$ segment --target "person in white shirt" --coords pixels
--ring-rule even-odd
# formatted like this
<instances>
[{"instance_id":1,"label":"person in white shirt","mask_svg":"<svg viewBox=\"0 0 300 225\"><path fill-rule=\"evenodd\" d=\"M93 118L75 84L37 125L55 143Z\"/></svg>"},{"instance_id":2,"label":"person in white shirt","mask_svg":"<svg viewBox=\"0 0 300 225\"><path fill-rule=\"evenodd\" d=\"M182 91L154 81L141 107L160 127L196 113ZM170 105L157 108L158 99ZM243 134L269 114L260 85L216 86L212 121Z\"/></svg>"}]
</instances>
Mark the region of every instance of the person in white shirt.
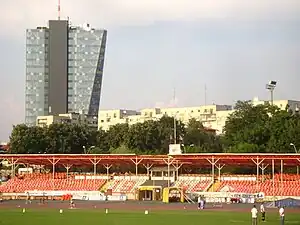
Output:
<instances>
[{"instance_id":1,"label":"person in white shirt","mask_svg":"<svg viewBox=\"0 0 300 225\"><path fill-rule=\"evenodd\" d=\"M285 212L284 207L285 206L280 207L279 212L280 220L280 224L283 225L284 225L285 216Z\"/></svg>"},{"instance_id":2,"label":"person in white shirt","mask_svg":"<svg viewBox=\"0 0 300 225\"><path fill-rule=\"evenodd\" d=\"M265 210L263 202L260 207L260 211L262 215L262 220L264 223L265 219Z\"/></svg>"},{"instance_id":3,"label":"person in white shirt","mask_svg":"<svg viewBox=\"0 0 300 225\"><path fill-rule=\"evenodd\" d=\"M202 208L201 207L201 198L199 194L198 199L198 209Z\"/></svg>"},{"instance_id":4,"label":"person in white shirt","mask_svg":"<svg viewBox=\"0 0 300 225\"><path fill-rule=\"evenodd\" d=\"M257 217L258 211L255 205L254 205L252 209L251 208L252 221L252 225L257 225Z\"/></svg>"},{"instance_id":5,"label":"person in white shirt","mask_svg":"<svg viewBox=\"0 0 300 225\"><path fill-rule=\"evenodd\" d=\"M29 192L25 193L27 194L26 201L25 205L26 204L31 204L30 196Z\"/></svg>"}]
</instances>

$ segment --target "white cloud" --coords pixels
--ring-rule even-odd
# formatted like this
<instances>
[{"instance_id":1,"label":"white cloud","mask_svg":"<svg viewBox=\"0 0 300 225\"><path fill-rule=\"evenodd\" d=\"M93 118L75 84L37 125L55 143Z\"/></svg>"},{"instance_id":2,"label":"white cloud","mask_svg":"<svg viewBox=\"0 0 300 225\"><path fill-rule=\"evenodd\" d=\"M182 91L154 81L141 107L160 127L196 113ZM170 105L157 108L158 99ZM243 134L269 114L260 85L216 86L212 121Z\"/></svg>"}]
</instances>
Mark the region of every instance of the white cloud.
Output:
<instances>
[{"instance_id":1,"label":"white cloud","mask_svg":"<svg viewBox=\"0 0 300 225\"><path fill-rule=\"evenodd\" d=\"M292 18L300 14L300 1L298 0L234 0L84 0L61 0L61 13L63 18L70 17L74 24L88 22L98 27L108 27L124 25L139 25L150 24L157 21L182 21L202 19L270 19L270 18L279 20ZM12 0L10 1L1 1L0 6L0 13L1 15L0 24L3 36L9 32L21 34L26 27L33 27L46 24L48 20L57 18L57 0Z\"/></svg>"}]
</instances>

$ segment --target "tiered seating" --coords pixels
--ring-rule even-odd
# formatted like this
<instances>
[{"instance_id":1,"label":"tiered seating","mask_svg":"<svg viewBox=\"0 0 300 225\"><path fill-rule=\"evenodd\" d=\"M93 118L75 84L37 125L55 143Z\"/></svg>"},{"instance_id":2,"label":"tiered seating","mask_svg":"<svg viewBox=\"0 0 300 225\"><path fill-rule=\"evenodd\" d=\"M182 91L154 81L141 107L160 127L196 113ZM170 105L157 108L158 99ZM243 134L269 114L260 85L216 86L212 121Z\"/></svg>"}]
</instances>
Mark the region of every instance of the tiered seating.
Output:
<instances>
[{"instance_id":1,"label":"tiered seating","mask_svg":"<svg viewBox=\"0 0 300 225\"><path fill-rule=\"evenodd\" d=\"M211 178L207 176L203 177L197 176L180 176L178 180L174 183L174 186L186 188L185 189L189 192L205 191L211 186L212 182Z\"/></svg>"},{"instance_id":2,"label":"tiered seating","mask_svg":"<svg viewBox=\"0 0 300 225\"><path fill-rule=\"evenodd\" d=\"M274 183L274 195L277 196L300 196L300 181L287 181L279 182L281 181L277 181L275 182ZM271 196L273 195L273 182L269 180L260 184L260 189L262 193L263 191L266 195Z\"/></svg>"},{"instance_id":3,"label":"tiered seating","mask_svg":"<svg viewBox=\"0 0 300 225\"><path fill-rule=\"evenodd\" d=\"M10 180L0 187L0 192L8 193L11 192L19 193L36 190L41 191L61 190L70 191L92 191L99 190L99 188L103 186L106 181L103 179L74 179L74 176L69 176L67 180L66 174L55 174L55 178L53 180L52 174L30 174L22 177L17 177Z\"/></svg>"},{"instance_id":4,"label":"tiered seating","mask_svg":"<svg viewBox=\"0 0 300 225\"><path fill-rule=\"evenodd\" d=\"M133 178L128 177L127 179L117 179L113 180L113 181L108 188L109 189L113 189L111 190L115 193L133 193L137 187L144 183L147 179L143 177L131 177Z\"/></svg>"},{"instance_id":5,"label":"tiered seating","mask_svg":"<svg viewBox=\"0 0 300 225\"><path fill-rule=\"evenodd\" d=\"M274 188L273 187L273 181L269 179L262 181L260 177L258 185L256 180L222 180L219 186L216 191L232 192L243 193L252 193L263 192L267 196L273 196L271 195L280 196L300 196L300 183L299 176L295 175L283 174L283 182L281 182L281 175L275 175Z\"/></svg>"},{"instance_id":6,"label":"tiered seating","mask_svg":"<svg viewBox=\"0 0 300 225\"><path fill-rule=\"evenodd\" d=\"M300 175L292 174L282 174L282 177L283 181L300 181ZM281 179L281 174L275 174L274 179L280 181Z\"/></svg>"},{"instance_id":7,"label":"tiered seating","mask_svg":"<svg viewBox=\"0 0 300 225\"><path fill-rule=\"evenodd\" d=\"M238 181L234 180L230 181L226 180L227 181L222 181L216 191L219 192L219 191L228 192L246 193L256 193L256 181Z\"/></svg>"}]
</instances>

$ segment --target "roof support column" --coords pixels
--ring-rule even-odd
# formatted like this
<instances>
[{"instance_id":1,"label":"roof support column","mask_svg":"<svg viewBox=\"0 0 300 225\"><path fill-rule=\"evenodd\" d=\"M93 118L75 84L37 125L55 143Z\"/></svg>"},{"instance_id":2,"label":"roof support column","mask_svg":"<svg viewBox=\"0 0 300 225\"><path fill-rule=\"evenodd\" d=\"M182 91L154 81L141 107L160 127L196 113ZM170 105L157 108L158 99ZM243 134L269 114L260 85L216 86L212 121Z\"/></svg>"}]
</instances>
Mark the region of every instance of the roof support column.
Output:
<instances>
[{"instance_id":1,"label":"roof support column","mask_svg":"<svg viewBox=\"0 0 300 225\"><path fill-rule=\"evenodd\" d=\"M221 180L221 172L222 168L226 165L225 164L221 165L222 164L217 164L219 165L215 165L218 170L218 178L220 182Z\"/></svg>"},{"instance_id":2,"label":"roof support column","mask_svg":"<svg viewBox=\"0 0 300 225\"><path fill-rule=\"evenodd\" d=\"M144 159L138 159L137 155L135 160L131 159L132 161L135 165L136 177L138 176L138 166L142 161Z\"/></svg>"},{"instance_id":3,"label":"roof support column","mask_svg":"<svg viewBox=\"0 0 300 225\"><path fill-rule=\"evenodd\" d=\"M263 162L261 166L259 166L262 171L262 182L266 181L265 180L264 175L265 170L269 165L270 164L264 165Z\"/></svg>"},{"instance_id":4,"label":"roof support column","mask_svg":"<svg viewBox=\"0 0 300 225\"><path fill-rule=\"evenodd\" d=\"M299 165L297 165L297 177L299 181L299 176L298 178L299 174ZM300 159L298 159L297 160L300 164Z\"/></svg>"},{"instance_id":5,"label":"roof support column","mask_svg":"<svg viewBox=\"0 0 300 225\"><path fill-rule=\"evenodd\" d=\"M179 170L183 164L184 163L180 163L180 165L178 161L176 161L176 165L173 164L174 169L175 167L176 173L176 180L178 180L179 172Z\"/></svg>"},{"instance_id":6,"label":"roof support column","mask_svg":"<svg viewBox=\"0 0 300 225\"><path fill-rule=\"evenodd\" d=\"M281 196L283 196L283 168L284 162L281 158L280 164L281 162L280 171L280 182Z\"/></svg>"},{"instance_id":7,"label":"roof support column","mask_svg":"<svg viewBox=\"0 0 300 225\"><path fill-rule=\"evenodd\" d=\"M174 162L174 158L173 157L168 155L167 162L164 158L163 161L167 164L168 170L167 168L168 178L168 187L170 187L170 165Z\"/></svg>"},{"instance_id":8,"label":"roof support column","mask_svg":"<svg viewBox=\"0 0 300 225\"><path fill-rule=\"evenodd\" d=\"M67 174L67 181L69 177L69 170L72 166L72 164L66 164L68 165L63 164L64 168L65 167Z\"/></svg>"},{"instance_id":9,"label":"roof support column","mask_svg":"<svg viewBox=\"0 0 300 225\"><path fill-rule=\"evenodd\" d=\"M97 170L97 166L101 160L102 159L97 159L96 157L92 160L91 158L90 161L91 161L93 165L94 177L94 187L96 183L96 176Z\"/></svg>"},{"instance_id":10,"label":"roof support column","mask_svg":"<svg viewBox=\"0 0 300 225\"><path fill-rule=\"evenodd\" d=\"M256 192L258 193L260 192L259 187L259 167L260 169L259 165L264 161L264 159L260 160L258 156L257 156L256 160L252 159L251 160L253 161L256 166L257 170L256 183Z\"/></svg>"},{"instance_id":11,"label":"roof support column","mask_svg":"<svg viewBox=\"0 0 300 225\"><path fill-rule=\"evenodd\" d=\"M152 163L151 166L148 162L145 166L145 164L142 165L146 168L147 172L147 176L149 179L150 171L150 170L153 165Z\"/></svg>"},{"instance_id":12,"label":"roof support column","mask_svg":"<svg viewBox=\"0 0 300 225\"><path fill-rule=\"evenodd\" d=\"M61 160L59 159L55 159L55 157L51 158L53 159L48 159L48 160L52 165L52 171L53 169L52 174L52 188L54 192L55 186L55 182L54 184L55 180L55 165Z\"/></svg>"},{"instance_id":13,"label":"roof support column","mask_svg":"<svg viewBox=\"0 0 300 225\"><path fill-rule=\"evenodd\" d=\"M208 159L207 157L207 161L211 164L212 168L211 167L212 181L213 183L212 188L212 192L214 192L214 188L215 174L215 167L216 163L220 160L219 159L215 159L213 155L211 159Z\"/></svg>"},{"instance_id":14,"label":"roof support column","mask_svg":"<svg viewBox=\"0 0 300 225\"><path fill-rule=\"evenodd\" d=\"M93 165L94 169L93 168L94 176L96 176L97 168L97 166L101 160L102 159L98 159L95 157L94 159L90 159L90 160Z\"/></svg>"},{"instance_id":15,"label":"roof support column","mask_svg":"<svg viewBox=\"0 0 300 225\"><path fill-rule=\"evenodd\" d=\"M15 177L16 164L18 161L18 159L15 160L12 156L11 160L7 160L11 163L11 173L12 177Z\"/></svg>"},{"instance_id":16,"label":"roof support column","mask_svg":"<svg viewBox=\"0 0 300 225\"><path fill-rule=\"evenodd\" d=\"M96 188L96 178L97 170L97 166L101 160L102 159L97 159L96 156L92 162L94 166L94 188Z\"/></svg>"},{"instance_id":17,"label":"roof support column","mask_svg":"<svg viewBox=\"0 0 300 225\"><path fill-rule=\"evenodd\" d=\"M276 160L272 159L272 187L273 197L273 201L275 201L275 161Z\"/></svg>"},{"instance_id":18,"label":"roof support column","mask_svg":"<svg viewBox=\"0 0 300 225\"><path fill-rule=\"evenodd\" d=\"M106 165L102 165L106 168L107 174L107 182L109 179L109 171L112 166L113 165L107 164Z\"/></svg>"}]
</instances>

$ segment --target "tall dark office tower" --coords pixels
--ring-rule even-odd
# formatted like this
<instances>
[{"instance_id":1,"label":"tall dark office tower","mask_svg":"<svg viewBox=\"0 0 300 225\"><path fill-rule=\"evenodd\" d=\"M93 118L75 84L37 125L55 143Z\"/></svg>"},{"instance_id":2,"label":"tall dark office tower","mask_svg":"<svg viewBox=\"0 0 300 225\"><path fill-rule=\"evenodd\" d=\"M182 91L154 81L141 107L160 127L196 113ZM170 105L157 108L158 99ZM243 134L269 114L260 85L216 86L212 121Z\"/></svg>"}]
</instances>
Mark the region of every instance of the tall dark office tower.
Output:
<instances>
[{"instance_id":1,"label":"tall dark office tower","mask_svg":"<svg viewBox=\"0 0 300 225\"><path fill-rule=\"evenodd\" d=\"M94 117L98 115L101 92L104 61L106 43L107 31L91 28L89 24L82 26L70 26L68 20L51 20L48 27L38 27L35 29L28 29L26 32L26 70L25 123L28 125L35 125L37 116L55 115L60 113L83 112Z\"/></svg>"}]
</instances>

